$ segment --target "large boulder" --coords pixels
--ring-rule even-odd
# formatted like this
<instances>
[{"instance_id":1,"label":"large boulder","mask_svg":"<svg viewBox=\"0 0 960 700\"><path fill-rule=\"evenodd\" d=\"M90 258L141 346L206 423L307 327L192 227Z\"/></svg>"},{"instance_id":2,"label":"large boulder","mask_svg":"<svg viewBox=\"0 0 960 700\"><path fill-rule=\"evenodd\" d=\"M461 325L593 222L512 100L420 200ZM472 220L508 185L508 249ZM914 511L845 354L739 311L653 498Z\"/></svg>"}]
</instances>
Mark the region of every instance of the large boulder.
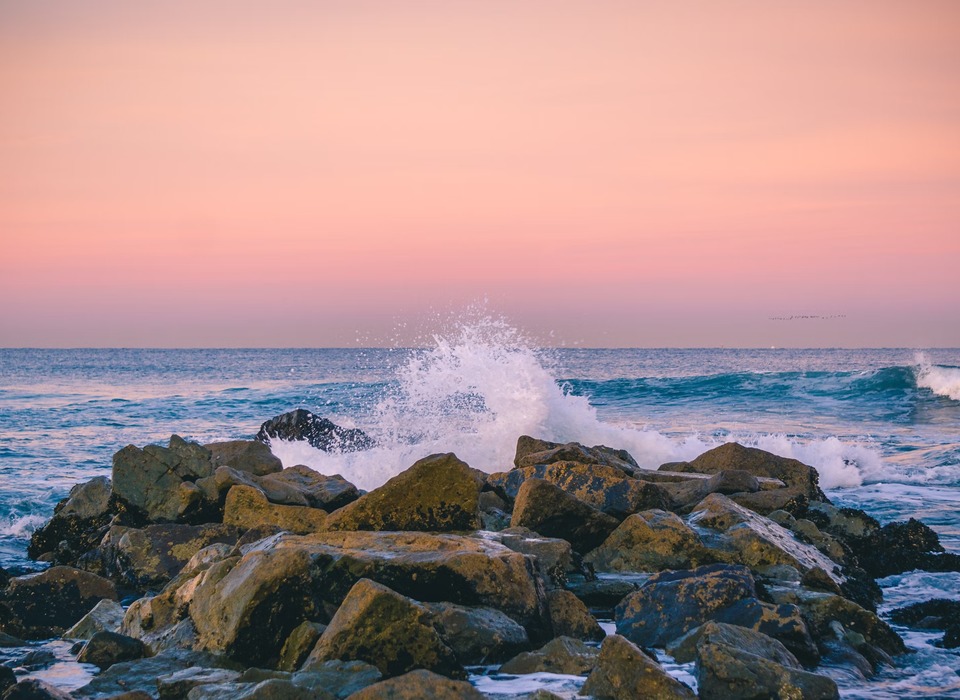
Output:
<instances>
[{"instance_id":1,"label":"large boulder","mask_svg":"<svg viewBox=\"0 0 960 700\"><path fill-rule=\"evenodd\" d=\"M798 659L782 643L763 633L736 625L712 621L708 621L667 645L666 650L677 662L683 664L695 661L697 657L697 647L701 642L724 644L775 662L789 668L801 669L802 667Z\"/></svg>"},{"instance_id":2,"label":"large boulder","mask_svg":"<svg viewBox=\"0 0 960 700\"><path fill-rule=\"evenodd\" d=\"M582 553L592 550L604 541L619 525L619 521L572 496L557 486L541 479L529 479L520 487L515 501L511 527L526 527L548 537L556 537L569 541L575 550Z\"/></svg>"},{"instance_id":3,"label":"large boulder","mask_svg":"<svg viewBox=\"0 0 960 700\"><path fill-rule=\"evenodd\" d=\"M358 488L339 475L323 475L304 465L297 465L284 469L277 473L262 477L259 481L260 487L268 496L284 487L290 488L303 495L307 505L330 512L356 500L360 495Z\"/></svg>"},{"instance_id":4,"label":"large boulder","mask_svg":"<svg viewBox=\"0 0 960 700\"><path fill-rule=\"evenodd\" d=\"M124 616L124 609L117 601L110 599L102 599L94 608L63 634L63 639L76 640L85 640L89 639L98 632L102 631L117 632L121 624Z\"/></svg>"},{"instance_id":5,"label":"large boulder","mask_svg":"<svg viewBox=\"0 0 960 700\"><path fill-rule=\"evenodd\" d=\"M328 419L319 417L305 409L298 409L277 416L263 423L256 436L256 440L267 444L274 439L289 441L306 441L316 449L329 452L346 452L368 449L374 445L373 440L360 429L346 429L338 426Z\"/></svg>"},{"instance_id":6,"label":"large boulder","mask_svg":"<svg viewBox=\"0 0 960 700\"><path fill-rule=\"evenodd\" d=\"M103 671L116 663L138 659L148 655L146 647L140 640L114 632L101 631L94 634L84 645L77 658L78 663L88 663L96 665Z\"/></svg>"},{"instance_id":7,"label":"large boulder","mask_svg":"<svg viewBox=\"0 0 960 700\"><path fill-rule=\"evenodd\" d=\"M362 689L376 683L382 679L382 674L375 666L361 661L350 661L333 660L305 666L303 670L294 674L291 678L295 684L312 690L321 689L327 691L337 698L345 698Z\"/></svg>"},{"instance_id":8,"label":"large boulder","mask_svg":"<svg viewBox=\"0 0 960 700\"><path fill-rule=\"evenodd\" d=\"M423 604L432 613L432 621L444 642L453 650L462 665L486 664L499 662L529 647L530 642L526 630L503 612L489 607L470 607L444 602Z\"/></svg>"},{"instance_id":9,"label":"large boulder","mask_svg":"<svg viewBox=\"0 0 960 700\"><path fill-rule=\"evenodd\" d=\"M798 606L790 604L771 604L752 598L747 598L717 612L713 618L719 622L729 623L761 633L779 641L804 664L813 667L821 660L819 650L813 639L805 618Z\"/></svg>"},{"instance_id":10,"label":"large boulder","mask_svg":"<svg viewBox=\"0 0 960 700\"><path fill-rule=\"evenodd\" d=\"M71 700L71 696L67 693L41 680L35 679L25 679L7 689L2 696L4 700Z\"/></svg>"},{"instance_id":11,"label":"large boulder","mask_svg":"<svg viewBox=\"0 0 960 700\"><path fill-rule=\"evenodd\" d=\"M487 484L503 497L511 500L516 498L523 483L530 479L542 479L556 485L571 495L601 511L621 519L637 511L654 508L667 508L672 501L660 485L628 477L623 471L615 467L601 464L584 464L567 460L516 468L508 472L491 474L487 478Z\"/></svg>"},{"instance_id":12,"label":"large boulder","mask_svg":"<svg viewBox=\"0 0 960 700\"><path fill-rule=\"evenodd\" d=\"M699 478L688 479L683 481L660 484L660 486L670 497L672 510L679 512L686 512L694 505L712 493L721 493L726 495L755 493L761 490L760 480L752 474L743 470L724 470L709 476L696 474Z\"/></svg>"},{"instance_id":13,"label":"large boulder","mask_svg":"<svg viewBox=\"0 0 960 700\"><path fill-rule=\"evenodd\" d=\"M699 697L708 700L792 700L801 698L805 700L833 700L839 697L837 685L832 679L802 670L785 666L770 660L722 643L702 642L697 645L696 675L698 682Z\"/></svg>"},{"instance_id":14,"label":"large boulder","mask_svg":"<svg viewBox=\"0 0 960 700\"><path fill-rule=\"evenodd\" d=\"M349 696L350 700L422 700L426 698L433 700L484 700L484 696L467 682L454 680L425 670L416 670L397 677L388 679L369 686Z\"/></svg>"},{"instance_id":15,"label":"large boulder","mask_svg":"<svg viewBox=\"0 0 960 700\"><path fill-rule=\"evenodd\" d=\"M548 608L553 631L556 636L565 636L588 641L600 641L607 635L583 602L572 592L562 589L555 589L547 592Z\"/></svg>"},{"instance_id":16,"label":"large boulder","mask_svg":"<svg viewBox=\"0 0 960 700\"><path fill-rule=\"evenodd\" d=\"M118 600L117 591L112 582L97 575L70 567L56 566L41 572L11 579L5 592L0 595L0 631L26 639L44 639L60 635L90 611L103 599Z\"/></svg>"},{"instance_id":17,"label":"large boulder","mask_svg":"<svg viewBox=\"0 0 960 700\"><path fill-rule=\"evenodd\" d=\"M511 550L532 556L535 561L547 587L562 587L566 582L568 574L577 570L573 560L573 552L570 543L563 539L557 538L545 537L527 528L508 528L495 533L485 533L485 537L493 541L499 542Z\"/></svg>"},{"instance_id":18,"label":"large boulder","mask_svg":"<svg viewBox=\"0 0 960 700\"><path fill-rule=\"evenodd\" d=\"M538 439L523 435L518 440L514 462L516 468L561 462L576 462L582 464L594 464L614 467L629 475L639 470L638 464L626 450L619 450L601 445L592 447L587 447L577 442L557 443Z\"/></svg>"},{"instance_id":19,"label":"large boulder","mask_svg":"<svg viewBox=\"0 0 960 700\"><path fill-rule=\"evenodd\" d=\"M260 476L280 472L283 468L281 460L272 454L268 445L260 441L246 440L229 441L210 443L203 446L210 452L210 458L214 469L220 466L228 466L241 471Z\"/></svg>"},{"instance_id":20,"label":"large boulder","mask_svg":"<svg viewBox=\"0 0 960 700\"><path fill-rule=\"evenodd\" d=\"M717 562L719 558L705 546L698 534L675 514L661 510L649 510L629 516L600 546L588 554L584 559L598 571L605 572L633 571L638 572L655 572L667 569L684 569Z\"/></svg>"},{"instance_id":21,"label":"large boulder","mask_svg":"<svg viewBox=\"0 0 960 700\"><path fill-rule=\"evenodd\" d=\"M604 640L596 666L581 689L581 694L614 700L634 700L638 698L653 700L692 700L698 696L688 686L673 678L653 659L624 637L614 634Z\"/></svg>"},{"instance_id":22,"label":"large boulder","mask_svg":"<svg viewBox=\"0 0 960 700\"><path fill-rule=\"evenodd\" d=\"M479 508L480 483L477 474L452 453L431 455L419 461L378 488L330 514L327 525L330 530L420 531L442 532L476 530L480 525Z\"/></svg>"},{"instance_id":23,"label":"large boulder","mask_svg":"<svg viewBox=\"0 0 960 700\"><path fill-rule=\"evenodd\" d=\"M661 466L660 470L713 474L724 471L741 470L758 477L766 477L778 479L790 487L796 488L810 500L829 502L819 486L819 476L816 469L794 459L782 457L756 448L746 447L734 442L730 442L709 450L690 462L669 463Z\"/></svg>"},{"instance_id":24,"label":"large boulder","mask_svg":"<svg viewBox=\"0 0 960 700\"><path fill-rule=\"evenodd\" d=\"M500 673L509 674L551 673L573 675L585 675L595 667L599 653L596 648L574 638L559 636L554 639L538 650L521 653L501 666Z\"/></svg>"},{"instance_id":25,"label":"large boulder","mask_svg":"<svg viewBox=\"0 0 960 700\"><path fill-rule=\"evenodd\" d=\"M67 498L58 503L52 519L32 533L27 555L35 559L48 552L55 552L60 563L73 562L77 556L93 548L99 543L113 514L111 510L112 489L110 479L106 477L96 477L86 482L73 486Z\"/></svg>"},{"instance_id":26,"label":"large boulder","mask_svg":"<svg viewBox=\"0 0 960 700\"><path fill-rule=\"evenodd\" d=\"M248 486L238 485L231 488L225 500L223 521L225 525L231 525L246 530L267 525L274 526L296 534L304 534L324 530L328 514L323 510L306 506L278 505L270 503L261 490Z\"/></svg>"},{"instance_id":27,"label":"large boulder","mask_svg":"<svg viewBox=\"0 0 960 700\"><path fill-rule=\"evenodd\" d=\"M288 637L282 648L277 668L282 671L294 671L300 668L307 659L325 629L326 625L310 621L305 621L296 627Z\"/></svg>"},{"instance_id":28,"label":"large boulder","mask_svg":"<svg viewBox=\"0 0 960 700\"><path fill-rule=\"evenodd\" d=\"M913 604L891 611L891 619L897 624L908 625L925 629L937 629L945 632L941 645L946 648L955 648L960 646L960 601L955 601L944 599L934 599Z\"/></svg>"},{"instance_id":29,"label":"large boulder","mask_svg":"<svg viewBox=\"0 0 960 700\"><path fill-rule=\"evenodd\" d=\"M336 659L347 661L360 660L375 665L385 677L397 676L416 669L426 669L449 677L462 678L467 677L453 651L443 641L432 624L430 610L417 602L369 579L361 579L353 587L340 606L308 658L307 664Z\"/></svg>"},{"instance_id":30,"label":"large boulder","mask_svg":"<svg viewBox=\"0 0 960 700\"><path fill-rule=\"evenodd\" d=\"M173 434L167 448L151 444L141 449L132 445L127 446L113 456L112 485L113 493L123 504L152 522L184 522L202 519L204 504L203 494L194 482L212 474L214 470L210 452L199 444L188 442Z\"/></svg>"}]
</instances>

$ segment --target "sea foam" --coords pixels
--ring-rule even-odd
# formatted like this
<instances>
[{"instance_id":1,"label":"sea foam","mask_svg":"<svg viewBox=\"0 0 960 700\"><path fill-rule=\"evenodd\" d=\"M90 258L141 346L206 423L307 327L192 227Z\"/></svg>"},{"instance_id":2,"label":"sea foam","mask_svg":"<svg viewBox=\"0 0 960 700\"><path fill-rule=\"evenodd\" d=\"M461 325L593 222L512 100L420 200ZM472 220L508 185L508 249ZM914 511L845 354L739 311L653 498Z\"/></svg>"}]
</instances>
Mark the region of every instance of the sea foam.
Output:
<instances>
[{"instance_id":1,"label":"sea foam","mask_svg":"<svg viewBox=\"0 0 960 700\"><path fill-rule=\"evenodd\" d=\"M946 397L956 401L960 401L960 368L943 366L931 364L923 353L917 355L916 380L918 387L926 388L938 395Z\"/></svg>"}]
</instances>

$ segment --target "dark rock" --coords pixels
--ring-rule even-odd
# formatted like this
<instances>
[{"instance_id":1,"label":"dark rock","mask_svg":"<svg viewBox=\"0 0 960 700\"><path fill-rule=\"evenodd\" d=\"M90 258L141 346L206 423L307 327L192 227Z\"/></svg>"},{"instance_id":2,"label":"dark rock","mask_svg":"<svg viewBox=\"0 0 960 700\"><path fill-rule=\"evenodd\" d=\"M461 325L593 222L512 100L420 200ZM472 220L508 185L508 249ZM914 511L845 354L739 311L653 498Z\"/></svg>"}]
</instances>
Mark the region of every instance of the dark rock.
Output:
<instances>
[{"instance_id":1,"label":"dark rock","mask_svg":"<svg viewBox=\"0 0 960 700\"><path fill-rule=\"evenodd\" d=\"M230 683L238 681L241 675L239 671L217 668L189 667L158 677L156 683L160 700L186 700L191 689L202 685Z\"/></svg>"},{"instance_id":2,"label":"dark rock","mask_svg":"<svg viewBox=\"0 0 960 700\"><path fill-rule=\"evenodd\" d=\"M256 527L273 526L297 534L304 534L325 530L327 514L323 509L301 506L271 504L260 489L242 485L236 485L231 488L225 500L223 520L225 525L232 525L244 530Z\"/></svg>"},{"instance_id":3,"label":"dark rock","mask_svg":"<svg viewBox=\"0 0 960 700\"><path fill-rule=\"evenodd\" d=\"M853 542L851 546L857 557L859 566L875 577L883 577L917 569L937 571L953 571L960 570L960 557L946 555L937 535L933 530L921 522L912 518L905 522L895 522L884 526L862 540Z\"/></svg>"},{"instance_id":4,"label":"dark rock","mask_svg":"<svg viewBox=\"0 0 960 700\"><path fill-rule=\"evenodd\" d=\"M356 500L360 496L359 489L340 475L326 476L302 464L284 469L278 473L263 477L259 481L261 487L269 497L271 490L278 490L282 487L292 488L303 495L307 505L330 512Z\"/></svg>"},{"instance_id":5,"label":"dark rock","mask_svg":"<svg viewBox=\"0 0 960 700\"><path fill-rule=\"evenodd\" d=\"M47 668L58 662L58 660L55 654L49 649L33 649L27 652L12 662L13 667L17 667L25 669L32 672L38 670Z\"/></svg>"},{"instance_id":6,"label":"dark rock","mask_svg":"<svg viewBox=\"0 0 960 700\"><path fill-rule=\"evenodd\" d=\"M34 679L24 680L7 689L3 696L3 700L70 700L70 695L40 680Z\"/></svg>"},{"instance_id":7,"label":"dark rock","mask_svg":"<svg viewBox=\"0 0 960 700\"><path fill-rule=\"evenodd\" d=\"M866 643L891 656L906 653L907 649L903 641L890 626L875 614L840 596L820 593L811 595L802 606L812 634L816 638L832 636L830 626L833 621L839 622L845 629L862 635Z\"/></svg>"},{"instance_id":8,"label":"dark rock","mask_svg":"<svg viewBox=\"0 0 960 700\"><path fill-rule=\"evenodd\" d=\"M187 696L188 700L333 700L334 696L322 689L311 689L299 686L287 679L274 678L265 680L258 683L233 683L211 684L199 686L192 689Z\"/></svg>"},{"instance_id":9,"label":"dark rock","mask_svg":"<svg viewBox=\"0 0 960 700\"><path fill-rule=\"evenodd\" d=\"M575 571L572 548L568 541L558 538L545 537L527 528L505 528L489 538L501 543L511 550L533 556L536 561L537 567L548 587L562 587L566 582L568 573Z\"/></svg>"},{"instance_id":10,"label":"dark rock","mask_svg":"<svg viewBox=\"0 0 960 700\"><path fill-rule=\"evenodd\" d=\"M60 635L96 606L104 598L117 600L117 590L112 582L88 572L64 566L56 566L42 572L12 579L0 600L0 631L27 639L43 639Z\"/></svg>"},{"instance_id":11,"label":"dark rock","mask_svg":"<svg viewBox=\"0 0 960 700\"><path fill-rule=\"evenodd\" d=\"M790 487L774 490L763 490L752 493L739 493L730 495L729 498L740 505L752 511L765 516L777 510L782 510L792 513L802 512L811 501L807 496L804 490L798 487Z\"/></svg>"},{"instance_id":12,"label":"dark rock","mask_svg":"<svg viewBox=\"0 0 960 700\"><path fill-rule=\"evenodd\" d=\"M346 597L317 643L308 660L308 664L334 659L347 660L360 660L374 665L387 677L398 676L415 669L425 669L451 677L462 678L467 677L454 653L443 641L432 624L429 609L383 585L361 578Z\"/></svg>"},{"instance_id":13,"label":"dark rock","mask_svg":"<svg viewBox=\"0 0 960 700\"><path fill-rule=\"evenodd\" d=\"M0 665L0 697L9 688L17 684L16 675L12 669L4 665Z\"/></svg>"},{"instance_id":14,"label":"dark rock","mask_svg":"<svg viewBox=\"0 0 960 700\"><path fill-rule=\"evenodd\" d=\"M371 685L349 696L350 700L422 700L426 698L433 700L483 700L484 696L467 682L452 680L426 670L417 670Z\"/></svg>"},{"instance_id":15,"label":"dark rock","mask_svg":"<svg viewBox=\"0 0 960 700\"><path fill-rule=\"evenodd\" d=\"M632 571L641 572L655 572L667 569L683 569L717 562L717 556L708 550L697 533L673 513L661 510L652 510L628 516L601 545L586 556L584 560L599 571L608 572Z\"/></svg>"},{"instance_id":16,"label":"dark rock","mask_svg":"<svg viewBox=\"0 0 960 700\"><path fill-rule=\"evenodd\" d=\"M332 530L411 531L440 532L476 530L480 525L479 510L480 482L476 473L452 453L432 455L418 461L408 469L357 500L330 514L326 527Z\"/></svg>"},{"instance_id":17,"label":"dark rock","mask_svg":"<svg viewBox=\"0 0 960 700\"><path fill-rule=\"evenodd\" d=\"M832 700L840 697L836 683L829 678L786 666L722 643L701 642L697 648L696 674L698 681L699 697L708 700L792 700L796 698L807 700Z\"/></svg>"},{"instance_id":18,"label":"dark rock","mask_svg":"<svg viewBox=\"0 0 960 700\"><path fill-rule=\"evenodd\" d=\"M597 621L590 613L585 604L572 593L566 590L559 589L546 592L549 612L554 634L558 636L565 636L587 641L600 641L607 635Z\"/></svg>"},{"instance_id":19,"label":"dark rock","mask_svg":"<svg viewBox=\"0 0 960 700\"><path fill-rule=\"evenodd\" d=\"M545 441L522 435L518 440L514 463L517 468L560 462L576 462L582 464L593 464L614 467L630 475L640 468L633 457L625 450L619 450L603 446L586 447L579 443L573 442L563 444Z\"/></svg>"},{"instance_id":20,"label":"dark rock","mask_svg":"<svg viewBox=\"0 0 960 700\"><path fill-rule=\"evenodd\" d=\"M101 673L85 686L72 693L78 698L102 698L126 692L143 691L156 698L157 690L157 679L183 669L194 667L201 668L228 668L232 665L223 658L205 652L170 649L162 652L152 657L117 663Z\"/></svg>"},{"instance_id":21,"label":"dark rock","mask_svg":"<svg viewBox=\"0 0 960 700\"><path fill-rule=\"evenodd\" d=\"M305 621L296 627L290 634L282 648L278 665L278 669L282 671L294 671L300 668L304 663L325 629L326 625L309 621Z\"/></svg>"},{"instance_id":22,"label":"dark rock","mask_svg":"<svg viewBox=\"0 0 960 700\"><path fill-rule=\"evenodd\" d=\"M147 655L147 651L142 641L114 632L101 631L94 634L84 646L77 658L77 662L94 664L104 670L117 663L142 658Z\"/></svg>"},{"instance_id":23,"label":"dark rock","mask_svg":"<svg viewBox=\"0 0 960 700\"><path fill-rule=\"evenodd\" d=\"M553 673L575 675L585 675L593 669L599 655L599 651L577 639L561 636L554 639L539 650L528 652L523 652L501 666L500 673L506 674Z\"/></svg>"},{"instance_id":24,"label":"dark rock","mask_svg":"<svg viewBox=\"0 0 960 700\"><path fill-rule=\"evenodd\" d=\"M289 441L304 440L317 449L329 452L347 452L368 449L374 446L373 440L360 429L345 429L324 418L319 417L304 409L298 409L275 417L263 423L256 436L256 440L267 444L273 439L277 439Z\"/></svg>"},{"instance_id":25,"label":"dark rock","mask_svg":"<svg viewBox=\"0 0 960 700\"><path fill-rule=\"evenodd\" d=\"M0 648L19 647L28 645L26 641L8 634L0 632Z\"/></svg>"},{"instance_id":26,"label":"dark rock","mask_svg":"<svg viewBox=\"0 0 960 700\"><path fill-rule=\"evenodd\" d=\"M588 552L602 543L619 525L619 521L572 496L553 484L540 479L529 479L521 486L516 499L511 523L512 527L527 527L543 535L564 539L570 542L576 552Z\"/></svg>"},{"instance_id":27,"label":"dark rock","mask_svg":"<svg viewBox=\"0 0 960 700\"><path fill-rule=\"evenodd\" d=\"M490 608L462 606L444 602L424 604L432 613L432 621L444 642L453 650L462 665L486 664L499 662L514 655L530 646L529 638L524 628L501 611Z\"/></svg>"},{"instance_id":28,"label":"dark rock","mask_svg":"<svg viewBox=\"0 0 960 700\"><path fill-rule=\"evenodd\" d=\"M315 664L291 676L294 684L309 689L323 689L338 698L344 698L364 688L382 680L382 674L375 666L361 661L330 660L325 662Z\"/></svg>"},{"instance_id":29,"label":"dark rock","mask_svg":"<svg viewBox=\"0 0 960 700\"><path fill-rule=\"evenodd\" d=\"M63 634L63 639L80 640L88 640L96 633L100 631L116 632L119 628L124 616L124 609L117 601L105 599L99 602L90 612Z\"/></svg>"},{"instance_id":30,"label":"dark rock","mask_svg":"<svg viewBox=\"0 0 960 700\"><path fill-rule=\"evenodd\" d=\"M689 687L668 675L658 663L621 635L611 635L604 640L596 666L581 689L580 694L615 700L634 700L638 698L657 700L693 699L698 697Z\"/></svg>"},{"instance_id":31,"label":"dark rock","mask_svg":"<svg viewBox=\"0 0 960 700\"><path fill-rule=\"evenodd\" d=\"M943 599L934 599L913 604L892 611L890 617L895 623L923 629L937 629L944 630L945 635L939 644L945 648L955 648L960 646L960 601L955 601Z\"/></svg>"},{"instance_id":32,"label":"dark rock","mask_svg":"<svg viewBox=\"0 0 960 700\"><path fill-rule=\"evenodd\" d=\"M718 493L729 495L743 493L755 493L760 491L760 482L756 476L746 471L733 469L718 472L707 478L695 479L679 482L660 484L660 488L668 494L672 502L671 509L680 512L687 512L690 508L712 493Z\"/></svg>"},{"instance_id":33,"label":"dark rock","mask_svg":"<svg viewBox=\"0 0 960 700\"><path fill-rule=\"evenodd\" d=\"M28 549L28 555L35 560L46 553L55 552L60 563L74 563L77 556L95 547L99 542L113 514L110 508L112 490L110 480L105 477L97 477L87 482L74 486L71 490L69 496L57 505L53 518L33 532ZM0 573L0 585L3 577Z\"/></svg>"},{"instance_id":34,"label":"dark rock","mask_svg":"<svg viewBox=\"0 0 960 700\"><path fill-rule=\"evenodd\" d=\"M841 589L830 575L820 567L814 567L803 574L800 583L807 588L829 592L837 595L841 595Z\"/></svg>"},{"instance_id":35,"label":"dark rock","mask_svg":"<svg viewBox=\"0 0 960 700\"><path fill-rule=\"evenodd\" d=\"M796 605L786 604L775 605L748 598L737 602L715 613L713 619L757 631L780 642L787 648L806 666L813 667L820 661L820 654L800 610Z\"/></svg>"},{"instance_id":36,"label":"dark rock","mask_svg":"<svg viewBox=\"0 0 960 700\"><path fill-rule=\"evenodd\" d=\"M640 646L661 646L711 619L720 611L743 599L756 597L755 582L748 569L742 566L712 565L686 571L667 572L654 575L637 591L626 597L615 609L617 632Z\"/></svg>"},{"instance_id":37,"label":"dark rock","mask_svg":"<svg viewBox=\"0 0 960 700\"><path fill-rule=\"evenodd\" d=\"M710 621L668 644L665 650L679 663L688 663L696 660L697 654L697 646L702 641L706 643L721 643L791 668L800 669L802 667L798 659L782 643L763 633L737 625Z\"/></svg>"},{"instance_id":38,"label":"dark rock","mask_svg":"<svg viewBox=\"0 0 960 700\"><path fill-rule=\"evenodd\" d=\"M572 592L591 609L612 612L615 606L621 602L624 598L639 589L641 582L607 578L600 579L578 576L572 578L567 582L566 589Z\"/></svg>"},{"instance_id":39,"label":"dark rock","mask_svg":"<svg viewBox=\"0 0 960 700\"><path fill-rule=\"evenodd\" d=\"M203 445L210 453L210 459L214 469L221 466L228 466L234 469L259 476L280 472L283 468L281 460L272 454L269 447L262 441L236 440L235 441L217 442Z\"/></svg>"}]
</instances>

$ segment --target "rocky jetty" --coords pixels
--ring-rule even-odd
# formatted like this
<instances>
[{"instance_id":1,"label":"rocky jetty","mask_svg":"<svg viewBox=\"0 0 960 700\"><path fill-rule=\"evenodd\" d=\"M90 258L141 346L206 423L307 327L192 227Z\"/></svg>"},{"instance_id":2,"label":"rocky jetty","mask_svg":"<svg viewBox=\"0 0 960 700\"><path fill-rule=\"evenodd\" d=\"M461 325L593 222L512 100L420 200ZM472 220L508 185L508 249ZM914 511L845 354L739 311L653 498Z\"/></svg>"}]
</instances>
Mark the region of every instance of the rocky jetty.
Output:
<instances>
[{"instance_id":1,"label":"rocky jetty","mask_svg":"<svg viewBox=\"0 0 960 700\"><path fill-rule=\"evenodd\" d=\"M502 674L561 673L584 677L583 694L601 698L837 698L832 672L872 674L907 650L897 633L874 612L879 592L871 578L908 567L953 568L932 531L916 521L881 526L860 511L835 508L819 488L816 469L731 442L693 460L646 472L624 450L520 437L513 469L492 474L479 473L450 453L427 456L377 489L363 495L339 475L321 475L301 465L284 469L262 441L302 438L325 449L364 449L372 441L301 410L265 422L256 440L199 445L172 436L167 446L125 447L114 458L112 479L99 478L75 487L31 540L30 555L52 565L40 574L0 579L0 639L77 639L78 658L102 669L93 682L73 692L76 698L249 698L484 697L466 681L471 667L494 665ZM945 645L956 645L956 603L938 602L897 612L897 618L945 631ZM61 697L65 694L32 681L0 677L9 687L1 697ZM664 653L692 666L695 688L667 674L657 657ZM613 620L617 634L606 635L597 618Z\"/></svg>"}]
</instances>

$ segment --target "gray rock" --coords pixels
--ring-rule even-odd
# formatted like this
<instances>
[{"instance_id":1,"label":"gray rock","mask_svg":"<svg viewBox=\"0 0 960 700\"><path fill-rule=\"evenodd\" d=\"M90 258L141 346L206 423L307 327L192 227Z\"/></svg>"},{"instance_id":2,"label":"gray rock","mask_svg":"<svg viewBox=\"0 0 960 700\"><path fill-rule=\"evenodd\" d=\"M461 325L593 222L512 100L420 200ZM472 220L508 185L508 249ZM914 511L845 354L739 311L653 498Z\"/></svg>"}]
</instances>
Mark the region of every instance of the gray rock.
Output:
<instances>
[{"instance_id":1,"label":"gray rock","mask_svg":"<svg viewBox=\"0 0 960 700\"><path fill-rule=\"evenodd\" d=\"M140 640L114 632L101 631L94 634L84 645L77 658L78 663L91 663L104 670L117 663L139 659L147 655L147 650L145 646Z\"/></svg>"},{"instance_id":2,"label":"gray rock","mask_svg":"<svg viewBox=\"0 0 960 700\"><path fill-rule=\"evenodd\" d=\"M697 696L689 687L673 678L654 660L621 635L611 635L604 640L597 663L581 690L580 694L615 700L634 700L638 698L653 700L694 700Z\"/></svg>"},{"instance_id":3,"label":"gray rock","mask_svg":"<svg viewBox=\"0 0 960 700\"><path fill-rule=\"evenodd\" d=\"M537 651L523 652L503 664L500 669L500 673L518 675L542 672L575 675L585 675L593 669L600 652L594 647L589 646L580 640L562 636L554 639Z\"/></svg>"},{"instance_id":4,"label":"gray rock","mask_svg":"<svg viewBox=\"0 0 960 700\"><path fill-rule=\"evenodd\" d=\"M234 469L259 476L280 472L283 468L281 460L274 456L267 445L260 441L236 440L235 441L217 442L203 445L210 453L210 459L214 469L220 466L228 466Z\"/></svg>"},{"instance_id":5,"label":"gray rock","mask_svg":"<svg viewBox=\"0 0 960 700\"><path fill-rule=\"evenodd\" d=\"M721 643L700 642L697 648L698 655L696 669L700 697L706 700L792 700L797 697L806 700L833 700L839 697L837 686L833 679L785 666Z\"/></svg>"},{"instance_id":6,"label":"gray rock","mask_svg":"<svg viewBox=\"0 0 960 700\"><path fill-rule=\"evenodd\" d=\"M102 631L117 632L123 620L124 614L123 607L116 601L109 599L103 599L91 611L62 635L64 639L79 640L88 640L96 633Z\"/></svg>"}]
</instances>

